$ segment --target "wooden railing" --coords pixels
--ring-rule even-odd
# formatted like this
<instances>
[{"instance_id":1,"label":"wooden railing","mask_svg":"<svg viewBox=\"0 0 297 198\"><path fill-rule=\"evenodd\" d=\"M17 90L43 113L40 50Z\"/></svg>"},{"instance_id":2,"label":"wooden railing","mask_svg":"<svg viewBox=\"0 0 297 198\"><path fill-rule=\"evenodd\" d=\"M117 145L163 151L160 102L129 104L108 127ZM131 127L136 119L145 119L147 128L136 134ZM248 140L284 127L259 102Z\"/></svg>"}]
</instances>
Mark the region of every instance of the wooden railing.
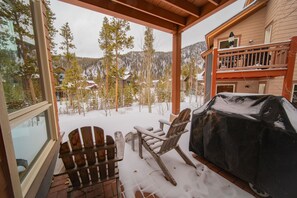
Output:
<instances>
[{"instance_id":1,"label":"wooden railing","mask_svg":"<svg viewBox=\"0 0 297 198\"><path fill-rule=\"evenodd\" d=\"M218 54L217 71L223 71L250 70L273 69L286 69L288 64L287 63L288 57L287 59L290 42L289 40L288 42L284 42L267 44L256 45L245 47L241 47L218 50Z\"/></svg>"}]
</instances>

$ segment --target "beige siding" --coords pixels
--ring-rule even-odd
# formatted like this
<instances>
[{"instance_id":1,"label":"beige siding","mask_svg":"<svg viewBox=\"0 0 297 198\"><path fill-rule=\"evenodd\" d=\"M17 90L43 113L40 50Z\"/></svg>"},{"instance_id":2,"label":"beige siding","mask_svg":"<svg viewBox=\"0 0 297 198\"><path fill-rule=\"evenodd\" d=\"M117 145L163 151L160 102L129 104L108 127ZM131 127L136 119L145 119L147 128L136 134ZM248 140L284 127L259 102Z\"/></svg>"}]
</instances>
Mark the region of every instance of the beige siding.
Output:
<instances>
[{"instance_id":1,"label":"beige siding","mask_svg":"<svg viewBox=\"0 0 297 198\"><path fill-rule=\"evenodd\" d=\"M297 5L296 1L292 0L270 0L267 6L267 12L265 25L272 24L272 32L271 41L274 42L285 41L291 39L293 36L297 36ZM295 63L294 75L293 80L297 81L297 57ZM278 82L282 84L279 80L275 80Z\"/></svg>"},{"instance_id":2,"label":"beige siding","mask_svg":"<svg viewBox=\"0 0 297 198\"><path fill-rule=\"evenodd\" d=\"M288 40L294 36L297 36L297 5L296 1L292 0L270 0L267 6L267 11L265 25L266 26L271 23L272 25L272 42L276 42Z\"/></svg>"},{"instance_id":3,"label":"beige siding","mask_svg":"<svg viewBox=\"0 0 297 198\"><path fill-rule=\"evenodd\" d=\"M248 81L238 81L237 84L236 88L236 92L241 93L258 93L259 89L259 81L257 80L250 81L246 80Z\"/></svg>"},{"instance_id":4,"label":"beige siding","mask_svg":"<svg viewBox=\"0 0 297 198\"><path fill-rule=\"evenodd\" d=\"M219 85L230 84L234 84L235 86L235 92L240 93L258 93L259 89L259 84L260 80L256 79L250 80L234 80L229 79L231 80L223 80L217 81L218 86Z\"/></svg>"},{"instance_id":5,"label":"beige siding","mask_svg":"<svg viewBox=\"0 0 297 198\"><path fill-rule=\"evenodd\" d=\"M268 82L267 80L266 92L267 91L266 93L268 94L277 95L281 96L282 95L283 83L283 77L277 77L272 79L271 78Z\"/></svg>"},{"instance_id":6,"label":"beige siding","mask_svg":"<svg viewBox=\"0 0 297 198\"><path fill-rule=\"evenodd\" d=\"M228 38L231 31L237 36L239 35L240 37L240 46L245 46L250 45L248 41L253 40L253 44L260 44L264 43L264 36L266 8L267 7L265 7L243 21L227 30L221 34L214 38L214 47L217 47L218 39L224 38Z\"/></svg>"}]
</instances>

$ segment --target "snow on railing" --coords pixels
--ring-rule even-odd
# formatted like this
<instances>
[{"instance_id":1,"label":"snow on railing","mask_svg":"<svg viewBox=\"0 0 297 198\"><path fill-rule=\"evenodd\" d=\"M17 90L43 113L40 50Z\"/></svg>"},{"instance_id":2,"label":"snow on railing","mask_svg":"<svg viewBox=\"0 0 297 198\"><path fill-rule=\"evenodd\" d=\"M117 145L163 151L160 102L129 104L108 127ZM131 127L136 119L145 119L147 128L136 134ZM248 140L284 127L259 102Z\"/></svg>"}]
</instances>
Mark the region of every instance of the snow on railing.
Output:
<instances>
[{"instance_id":1,"label":"snow on railing","mask_svg":"<svg viewBox=\"0 0 297 198\"><path fill-rule=\"evenodd\" d=\"M244 47L231 48L218 50L218 58L217 71L240 70L248 70L271 69L287 69L287 60L288 52L290 44L290 41L286 42L283 42L267 44L256 45Z\"/></svg>"}]
</instances>

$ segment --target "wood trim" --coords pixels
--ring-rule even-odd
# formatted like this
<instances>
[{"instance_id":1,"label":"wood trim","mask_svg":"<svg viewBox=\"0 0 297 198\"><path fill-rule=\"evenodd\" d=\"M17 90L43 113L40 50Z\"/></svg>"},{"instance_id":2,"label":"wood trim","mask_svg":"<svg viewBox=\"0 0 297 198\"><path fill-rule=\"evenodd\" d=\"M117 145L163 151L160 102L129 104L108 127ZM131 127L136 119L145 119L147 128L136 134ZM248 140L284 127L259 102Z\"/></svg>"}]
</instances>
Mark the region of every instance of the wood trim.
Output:
<instances>
[{"instance_id":1,"label":"wood trim","mask_svg":"<svg viewBox=\"0 0 297 198\"><path fill-rule=\"evenodd\" d=\"M293 85L293 78L295 63L296 56L297 50L297 36L296 36L291 39L290 48L288 54L288 66L287 71L284 77L284 80L282 94L286 99L290 101L291 97L291 92Z\"/></svg>"},{"instance_id":2,"label":"wood trim","mask_svg":"<svg viewBox=\"0 0 297 198\"><path fill-rule=\"evenodd\" d=\"M29 119L34 117L38 115L43 112L47 111L52 105L53 104L48 104L46 105L45 105L39 108L29 112L27 112L27 114L23 116L18 117L10 121L10 125L12 129L13 128Z\"/></svg>"},{"instance_id":3,"label":"wood trim","mask_svg":"<svg viewBox=\"0 0 297 198\"><path fill-rule=\"evenodd\" d=\"M11 181L13 194L13 197L23 197L22 192L21 185L17 169L17 165L16 160L11 133L11 129L9 123L7 108L5 101L5 99L2 81L1 74L0 77L0 102L1 100L0 106L0 110L1 114L0 119L0 124L2 132L1 136L2 136L3 140L3 144L5 149L6 155L7 165L9 169L8 174Z\"/></svg>"},{"instance_id":4,"label":"wood trim","mask_svg":"<svg viewBox=\"0 0 297 198\"><path fill-rule=\"evenodd\" d=\"M216 88L216 92L214 93L219 94L217 93L218 87L219 86L232 86L233 88L233 92L231 93L236 93L237 92L236 88L237 90L237 83L233 82L234 83L228 82L222 82L218 83L217 81Z\"/></svg>"},{"instance_id":5,"label":"wood trim","mask_svg":"<svg viewBox=\"0 0 297 198\"><path fill-rule=\"evenodd\" d=\"M229 37L220 37L222 38L218 38L217 41L217 47L219 50L223 50L219 48L220 46L220 42L222 41L226 41L227 39L227 42ZM232 49L237 48L241 46L241 39L242 35L241 34L239 35L235 35L234 38L236 39L237 37L238 41L238 46L236 47L230 48ZM231 49L229 48L222 48L225 49Z\"/></svg>"},{"instance_id":6,"label":"wood trim","mask_svg":"<svg viewBox=\"0 0 297 198\"><path fill-rule=\"evenodd\" d=\"M208 0L208 1L216 6L218 6L220 4L220 0Z\"/></svg>"},{"instance_id":7,"label":"wood trim","mask_svg":"<svg viewBox=\"0 0 297 198\"><path fill-rule=\"evenodd\" d=\"M117 3L112 1L100 0L92 1L94 0L61 0L61 1L78 6L89 9L94 11L113 16L119 18L131 21L142 25L147 26L163 31L170 33L174 33L176 31L178 26L175 24L170 22L151 15L131 8Z\"/></svg>"},{"instance_id":8,"label":"wood trim","mask_svg":"<svg viewBox=\"0 0 297 198\"><path fill-rule=\"evenodd\" d=\"M216 86L217 74L217 70L218 54L218 50L216 47L213 51L213 58L212 69L211 90L211 98L213 98L215 96L216 92Z\"/></svg>"},{"instance_id":9,"label":"wood trim","mask_svg":"<svg viewBox=\"0 0 297 198\"><path fill-rule=\"evenodd\" d=\"M156 17L160 18L178 25L185 26L186 22L186 20L185 18L181 16L164 9L153 5L148 3L148 2L141 0L129 1L131 0L113 0L118 3L126 6L140 11L144 13L149 14Z\"/></svg>"},{"instance_id":10,"label":"wood trim","mask_svg":"<svg viewBox=\"0 0 297 198\"><path fill-rule=\"evenodd\" d=\"M172 63L172 113L176 115L179 114L180 110L180 85L181 65L181 33L177 32L173 35Z\"/></svg>"},{"instance_id":11,"label":"wood trim","mask_svg":"<svg viewBox=\"0 0 297 198\"><path fill-rule=\"evenodd\" d=\"M47 172L50 164L53 159L54 156L57 156L58 151L60 146L59 141L50 141L46 147L40 155L38 159L38 162L43 162L41 163L35 163L30 172L30 174L33 176L29 178L28 177L24 178L29 181L23 181L22 186L23 189L24 187L25 194L25 198L35 197L40 187L41 182L42 184L43 179ZM23 184L30 184L26 186L23 185Z\"/></svg>"},{"instance_id":12,"label":"wood trim","mask_svg":"<svg viewBox=\"0 0 297 198\"><path fill-rule=\"evenodd\" d=\"M198 7L194 4L188 1L182 0L163 0L163 2L165 2L176 8L181 10L195 17L196 18L200 17L200 12Z\"/></svg>"},{"instance_id":13,"label":"wood trim","mask_svg":"<svg viewBox=\"0 0 297 198\"><path fill-rule=\"evenodd\" d=\"M213 50L211 49L207 49L209 50L204 51L200 54L203 59L204 59L208 56L207 55L211 54Z\"/></svg>"},{"instance_id":14,"label":"wood trim","mask_svg":"<svg viewBox=\"0 0 297 198\"><path fill-rule=\"evenodd\" d=\"M44 85L47 85L51 88L49 89L45 86L45 90L47 98L47 99L51 104L52 102L52 107L48 109L50 126L51 136L54 140L58 140L60 135L60 131L58 119L58 112L57 101L55 93L56 93L55 84L54 74L52 64L52 59L50 49L49 32L46 30L48 29L47 24L45 2L46 1L42 0L43 4L39 6L40 11L39 12L40 16L36 18L41 19L37 22L39 22L38 26L43 27L45 27L40 29L41 33L40 36L41 34L40 40L42 40L43 41L42 46L39 46L44 55L42 59L41 59L43 67ZM40 15L43 13L43 16Z\"/></svg>"},{"instance_id":15,"label":"wood trim","mask_svg":"<svg viewBox=\"0 0 297 198\"><path fill-rule=\"evenodd\" d=\"M0 166L0 195L4 198L9 198L13 197L13 191L11 179L9 173L8 160L7 162L6 150L4 145L5 140L3 137L3 133L0 124Z\"/></svg>"},{"instance_id":16,"label":"wood trim","mask_svg":"<svg viewBox=\"0 0 297 198\"><path fill-rule=\"evenodd\" d=\"M9 116L9 121L11 121L17 118L17 117L24 116L22 115L29 113L27 112L33 111L39 108L48 104L48 102L47 101L43 101L43 102L38 103L34 105L32 105L26 108L18 110L18 111L11 113L7 116Z\"/></svg>"},{"instance_id":17,"label":"wood trim","mask_svg":"<svg viewBox=\"0 0 297 198\"><path fill-rule=\"evenodd\" d=\"M217 75L217 79L227 79L231 78L235 79L242 78L255 78L268 77L272 77L283 76L286 74L287 70L288 69L282 69L278 70L264 70L260 71L256 70L252 71L245 71L227 72L217 72L216 77Z\"/></svg>"},{"instance_id":18,"label":"wood trim","mask_svg":"<svg viewBox=\"0 0 297 198\"><path fill-rule=\"evenodd\" d=\"M225 31L227 31L225 30L234 26L247 18L258 11L266 6L269 0L258 0L252 5L243 10L239 13L233 17L222 24L221 25L205 35L207 46L207 48L210 48L211 44L213 43L214 37L220 34Z\"/></svg>"},{"instance_id":19,"label":"wood trim","mask_svg":"<svg viewBox=\"0 0 297 198\"><path fill-rule=\"evenodd\" d=\"M180 27L179 31L182 32L188 29L198 23L202 21L208 17L223 9L224 8L229 5L236 1L237 0L221 0L221 1L219 5L220 6L216 6L211 3L209 3L205 5L204 6L199 8L200 12L199 18L197 20L197 17L191 15L189 16L185 27Z\"/></svg>"}]
</instances>

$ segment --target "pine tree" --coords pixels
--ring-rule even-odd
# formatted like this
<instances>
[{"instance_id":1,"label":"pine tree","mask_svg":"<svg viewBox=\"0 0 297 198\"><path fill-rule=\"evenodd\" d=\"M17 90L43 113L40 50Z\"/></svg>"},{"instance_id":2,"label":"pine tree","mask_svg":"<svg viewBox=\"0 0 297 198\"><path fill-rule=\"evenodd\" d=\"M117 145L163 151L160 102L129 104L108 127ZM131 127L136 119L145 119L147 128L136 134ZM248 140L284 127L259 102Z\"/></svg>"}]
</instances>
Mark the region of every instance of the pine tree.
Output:
<instances>
[{"instance_id":1,"label":"pine tree","mask_svg":"<svg viewBox=\"0 0 297 198\"><path fill-rule=\"evenodd\" d=\"M112 18L111 22L110 23L110 32L112 39L112 45L111 45L115 55L115 63L113 68L115 76L115 107L117 112L118 110L118 105L119 101L118 97L119 93L118 86L119 88L119 77L123 71L124 70L119 68L119 64L118 59L119 61L120 52L126 48L133 48L133 41L134 37L130 36L127 36L126 32L130 30L130 25L128 21L120 19Z\"/></svg>"},{"instance_id":2,"label":"pine tree","mask_svg":"<svg viewBox=\"0 0 297 198\"><path fill-rule=\"evenodd\" d=\"M182 66L182 71L181 73L184 78L188 78L188 80L186 82L186 95L190 95L190 104L191 102L192 95L196 88L195 84L196 80L196 78L198 70L196 66L195 67L195 62L194 58L191 58L190 62L187 63Z\"/></svg>"},{"instance_id":3,"label":"pine tree","mask_svg":"<svg viewBox=\"0 0 297 198\"><path fill-rule=\"evenodd\" d=\"M144 54L144 63L146 74L146 91L147 101L149 113L153 112L152 111L152 101L151 92L152 82L151 67L152 69L154 51L155 51L153 47L154 38L153 37L153 29L151 28L146 27L143 50Z\"/></svg>"},{"instance_id":4,"label":"pine tree","mask_svg":"<svg viewBox=\"0 0 297 198\"><path fill-rule=\"evenodd\" d=\"M50 6L51 5L49 0L46 0L45 2L46 14L48 30L50 46L51 54L54 54L55 52L55 46L57 45L54 40L54 38L56 34L58 31L54 26L54 20L56 19L55 14L51 9Z\"/></svg>"},{"instance_id":5,"label":"pine tree","mask_svg":"<svg viewBox=\"0 0 297 198\"><path fill-rule=\"evenodd\" d=\"M81 113L81 109L83 98L84 93L84 89L86 85L86 82L82 75L82 69L80 65L78 64L76 59L75 58L73 62L71 68L66 69L65 73L65 77L63 80L62 87L67 93L70 99L70 104L74 110L73 102L72 99L76 99L77 109L78 107L78 112Z\"/></svg>"},{"instance_id":6,"label":"pine tree","mask_svg":"<svg viewBox=\"0 0 297 198\"><path fill-rule=\"evenodd\" d=\"M75 49L76 48L74 44L73 43L74 38L72 33L68 22L66 22L60 29L60 35L62 36L63 40L60 44L60 48L63 52L64 57L65 56L67 62L66 65L66 69L68 69L71 65L71 61L74 57L74 55L75 54L71 53L71 49Z\"/></svg>"},{"instance_id":7,"label":"pine tree","mask_svg":"<svg viewBox=\"0 0 297 198\"><path fill-rule=\"evenodd\" d=\"M98 40L100 49L103 50L104 54L103 60L103 64L105 67L105 92L102 93L106 103L109 97L109 85L110 69L112 62L113 51L112 50L112 45L111 28L109 21L107 17L104 17L103 24L101 31L99 33L99 38Z\"/></svg>"}]
</instances>

